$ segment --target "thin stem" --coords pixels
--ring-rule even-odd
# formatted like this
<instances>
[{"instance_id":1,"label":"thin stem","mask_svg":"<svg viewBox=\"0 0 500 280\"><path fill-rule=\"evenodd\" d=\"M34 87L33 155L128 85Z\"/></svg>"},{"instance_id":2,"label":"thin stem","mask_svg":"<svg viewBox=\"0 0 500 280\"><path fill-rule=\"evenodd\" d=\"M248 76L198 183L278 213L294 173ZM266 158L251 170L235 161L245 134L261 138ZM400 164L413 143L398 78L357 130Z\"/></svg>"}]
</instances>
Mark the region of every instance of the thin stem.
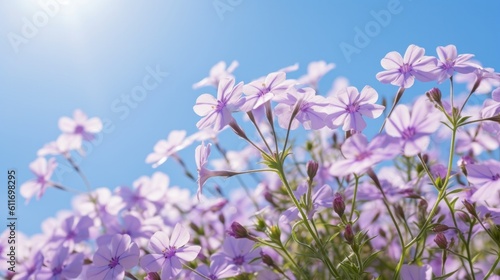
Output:
<instances>
[{"instance_id":1,"label":"thin stem","mask_svg":"<svg viewBox=\"0 0 500 280\"><path fill-rule=\"evenodd\" d=\"M475 91L474 87L468 95L466 99L462 105L458 113L458 116L460 116L466 104L474 92Z\"/></svg>"},{"instance_id":2,"label":"thin stem","mask_svg":"<svg viewBox=\"0 0 500 280\"><path fill-rule=\"evenodd\" d=\"M356 200L358 188L359 182L359 178L356 174L355 176L355 184L353 196L351 204L351 211L349 215L349 222L352 223L352 220L355 209L356 204Z\"/></svg>"},{"instance_id":3,"label":"thin stem","mask_svg":"<svg viewBox=\"0 0 500 280\"><path fill-rule=\"evenodd\" d=\"M294 204L297 208L307 229L313 238L319 248L321 253L323 257L323 261L328 268L331 274L338 278L340 275L331 262L329 257L326 252L321 241L314 231L309 223L309 220L307 216L304 212L299 202L296 198L287 180L283 170L282 161L278 162L279 166L277 170L280 177L288 193Z\"/></svg>"},{"instance_id":4,"label":"thin stem","mask_svg":"<svg viewBox=\"0 0 500 280\"><path fill-rule=\"evenodd\" d=\"M450 94L451 108L455 107L454 106L454 89L453 76L450 76Z\"/></svg>"},{"instance_id":5,"label":"thin stem","mask_svg":"<svg viewBox=\"0 0 500 280\"><path fill-rule=\"evenodd\" d=\"M271 154L272 154L272 151L264 136L256 122L256 121L252 112L250 111L248 111L247 114L249 118L255 127L258 133L262 139L265 145Z\"/></svg>"},{"instance_id":6,"label":"thin stem","mask_svg":"<svg viewBox=\"0 0 500 280\"><path fill-rule=\"evenodd\" d=\"M397 92L391 109L389 113L384 120L384 121L379 131L380 134L384 128L387 121L391 115L396 106L401 98L406 88L400 87Z\"/></svg>"},{"instance_id":7,"label":"thin stem","mask_svg":"<svg viewBox=\"0 0 500 280\"><path fill-rule=\"evenodd\" d=\"M500 251L498 254L497 252L497 257L495 261L488 272L485 276L484 278L485 280L489 278L495 270L497 266L500 261Z\"/></svg>"}]
</instances>

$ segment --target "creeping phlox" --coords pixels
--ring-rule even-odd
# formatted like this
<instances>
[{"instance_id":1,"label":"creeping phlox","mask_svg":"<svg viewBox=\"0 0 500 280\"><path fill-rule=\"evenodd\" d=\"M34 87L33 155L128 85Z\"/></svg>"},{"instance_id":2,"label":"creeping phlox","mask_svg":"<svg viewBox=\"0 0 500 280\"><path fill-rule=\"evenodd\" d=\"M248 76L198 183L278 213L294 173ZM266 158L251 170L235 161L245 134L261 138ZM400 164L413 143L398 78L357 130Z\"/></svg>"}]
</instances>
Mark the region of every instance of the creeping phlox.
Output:
<instances>
[{"instance_id":1,"label":"creeping phlox","mask_svg":"<svg viewBox=\"0 0 500 280\"><path fill-rule=\"evenodd\" d=\"M382 85L351 86L346 78L338 76L327 96L319 95L320 80L336 66L332 63L317 61L310 64L305 74L290 78L299 65L289 66L246 83L238 80L234 73L239 63L218 62L210 71L210 75L194 85L194 89L206 87L213 89L199 96L193 109L200 118L196 125L199 130L189 136L186 130L175 130L155 145L144 161L159 170L169 158L179 163L179 168L193 183L185 188L173 186L168 175L160 171L139 178L129 186L120 186L113 190L95 187L95 178L87 178L75 159L85 141L92 141L102 128L101 121L76 110L73 118L64 117L58 122L62 133L55 141L44 146L30 165L34 178L21 186L21 194L28 202L34 195L39 199L54 189L77 192L72 209L42 222L43 232L30 238L19 235L24 244L19 249L16 271L7 270L4 253L0 265L6 279L375 279L484 279L498 275L500 258L500 163L498 159L500 130L500 74L474 60L472 54L458 54L454 45L436 47L437 57L426 56L423 48L411 44L403 55L396 51L389 52L381 61L382 69L375 77L382 83L396 86L392 105L380 100L376 88L389 87ZM70 165L88 187L82 192L53 179L61 162ZM182 159L177 152L197 144L192 160ZM238 145L225 146L220 134L232 134ZM427 92L420 92L412 86L422 82L431 84ZM484 100L483 105L469 105L471 97ZM404 94L413 96L412 104L402 104ZM189 187L198 189L196 195L190 194ZM5 241L9 233L5 232L0 238Z\"/></svg>"}]
</instances>

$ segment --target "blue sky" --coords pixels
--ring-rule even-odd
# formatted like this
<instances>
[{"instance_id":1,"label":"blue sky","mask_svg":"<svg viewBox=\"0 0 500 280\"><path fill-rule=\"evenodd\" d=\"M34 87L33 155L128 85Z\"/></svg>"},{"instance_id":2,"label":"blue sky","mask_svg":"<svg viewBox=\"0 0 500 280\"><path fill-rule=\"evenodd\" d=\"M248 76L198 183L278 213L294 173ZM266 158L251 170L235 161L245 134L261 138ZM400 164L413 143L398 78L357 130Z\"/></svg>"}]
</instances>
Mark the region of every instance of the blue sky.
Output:
<instances>
[{"instance_id":1,"label":"blue sky","mask_svg":"<svg viewBox=\"0 0 500 280\"><path fill-rule=\"evenodd\" d=\"M46 143L56 139L59 134L57 122L61 116L71 116L75 108L80 108L90 116L99 116L111 126L99 143L93 144L80 165L94 187L128 185L142 175L150 175L155 171L143 161L156 142L174 129L184 129L191 133L195 132L198 118L191 109L198 95L205 92L214 93L213 89L192 90L191 85L206 76L211 66L221 60L227 61L238 60L240 65L235 74L238 80L247 82L280 68L298 62L301 69L289 76L296 77L304 74L309 61L322 60L335 63L337 67L320 81L320 92L328 92L334 77L346 76L354 86L372 85L381 95L391 97L397 88L380 84L374 75L381 70L380 61L388 51L404 52L410 43L425 47L427 55L435 55L436 46L455 44L460 53L472 53L487 66L499 69L498 42L498 14L500 2L490 1L479 4L468 1L264 1L237 0L199 1L190 0L112 1L69 0L45 1L1 1L0 6L0 81L1 175L10 167L18 170L18 187L32 176L27 165L36 158L36 151ZM40 201L33 200L26 206L18 191L18 207L19 229L30 235L40 231L40 223L60 210L69 208L71 195L50 189ZM127 113L117 112L116 105L124 106L123 101L151 70L157 68L169 75L159 79L156 87L148 92L146 97ZM171 184L194 189L194 183L177 175L181 169L171 161L159 168L171 176ZM63 184L83 190L84 186L77 175L69 172L61 176ZM419 84L406 92L404 101L409 101L436 84ZM193 147L182 152L189 166L194 168ZM0 198L4 206L6 191L2 191ZM7 210L0 210L0 218L4 220ZM345 53L346 45L352 53Z\"/></svg>"}]
</instances>

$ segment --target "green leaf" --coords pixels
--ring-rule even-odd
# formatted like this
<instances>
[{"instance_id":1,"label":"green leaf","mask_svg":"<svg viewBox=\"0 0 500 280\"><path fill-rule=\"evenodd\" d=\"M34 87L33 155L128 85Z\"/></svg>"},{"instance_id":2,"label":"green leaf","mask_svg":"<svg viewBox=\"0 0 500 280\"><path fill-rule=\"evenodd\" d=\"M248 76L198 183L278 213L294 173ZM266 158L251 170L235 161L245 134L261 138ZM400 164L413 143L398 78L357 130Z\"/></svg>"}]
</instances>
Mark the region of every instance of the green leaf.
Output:
<instances>
[{"instance_id":1,"label":"green leaf","mask_svg":"<svg viewBox=\"0 0 500 280\"><path fill-rule=\"evenodd\" d=\"M439 277L436 277L433 279L438 280L447 279L457 272L459 269L456 270L446 274Z\"/></svg>"}]
</instances>

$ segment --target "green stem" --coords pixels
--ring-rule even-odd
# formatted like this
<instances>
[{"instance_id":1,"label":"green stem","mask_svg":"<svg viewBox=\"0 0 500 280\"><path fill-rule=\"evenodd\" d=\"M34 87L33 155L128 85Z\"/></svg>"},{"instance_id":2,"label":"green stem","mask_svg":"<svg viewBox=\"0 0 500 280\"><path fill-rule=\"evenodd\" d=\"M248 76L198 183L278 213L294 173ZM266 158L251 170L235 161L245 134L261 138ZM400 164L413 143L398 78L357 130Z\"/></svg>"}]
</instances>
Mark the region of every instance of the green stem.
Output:
<instances>
[{"instance_id":1,"label":"green stem","mask_svg":"<svg viewBox=\"0 0 500 280\"><path fill-rule=\"evenodd\" d=\"M498 253L497 257L494 263L488 272L485 276L484 278L485 280L489 278L495 270L497 266L500 261L500 253Z\"/></svg>"},{"instance_id":2,"label":"green stem","mask_svg":"<svg viewBox=\"0 0 500 280\"><path fill-rule=\"evenodd\" d=\"M294 204L297 208L304 223L304 224L318 246L323 257L323 261L328 268L330 272L334 277L339 278L340 275L331 262L329 257L326 252L321 241L314 231L309 223L309 220L307 216L304 212L299 202L296 198L286 178L285 174L283 170L282 161L278 159L278 165L277 172L283 183L288 193Z\"/></svg>"}]
</instances>

